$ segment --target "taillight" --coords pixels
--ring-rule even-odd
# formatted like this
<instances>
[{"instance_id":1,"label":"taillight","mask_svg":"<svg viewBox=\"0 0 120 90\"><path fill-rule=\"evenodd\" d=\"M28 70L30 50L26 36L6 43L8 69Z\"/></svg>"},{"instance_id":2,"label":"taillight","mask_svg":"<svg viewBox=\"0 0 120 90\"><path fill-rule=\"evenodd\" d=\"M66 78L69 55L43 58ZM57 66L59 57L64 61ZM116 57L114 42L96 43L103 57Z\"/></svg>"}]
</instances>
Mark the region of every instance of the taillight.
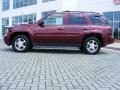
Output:
<instances>
[{"instance_id":1,"label":"taillight","mask_svg":"<svg viewBox=\"0 0 120 90\"><path fill-rule=\"evenodd\" d=\"M111 26L107 28L106 27L105 34L112 35L112 27Z\"/></svg>"}]
</instances>

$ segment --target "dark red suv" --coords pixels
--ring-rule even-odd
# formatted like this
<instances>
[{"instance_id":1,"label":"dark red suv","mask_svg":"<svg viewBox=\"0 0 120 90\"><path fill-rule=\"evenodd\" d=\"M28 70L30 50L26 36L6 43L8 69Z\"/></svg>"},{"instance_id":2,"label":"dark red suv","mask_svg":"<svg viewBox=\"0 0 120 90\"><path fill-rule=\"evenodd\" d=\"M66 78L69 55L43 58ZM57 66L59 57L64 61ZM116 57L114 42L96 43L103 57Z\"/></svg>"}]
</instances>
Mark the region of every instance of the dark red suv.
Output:
<instances>
[{"instance_id":1,"label":"dark red suv","mask_svg":"<svg viewBox=\"0 0 120 90\"><path fill-rule=\"evenodd\" d=\"M113 43L112 32L112 28L108 23L107 19L102 15L98 13L92 12L86 12L70 11L67 11L63 12L51 14L34 23L25 25L19 25L15 27L9 27L7 32L4 37L4 42L8 45L12 45L13 50L19 52L24 52L29 50L32 49L33 46L40 45L49 45L56 46L60 45L69 46L77 46L84 52L90 54L95 54L99 52L101 47L105 46L105 45Z\"/></svg>"}]
</instances>

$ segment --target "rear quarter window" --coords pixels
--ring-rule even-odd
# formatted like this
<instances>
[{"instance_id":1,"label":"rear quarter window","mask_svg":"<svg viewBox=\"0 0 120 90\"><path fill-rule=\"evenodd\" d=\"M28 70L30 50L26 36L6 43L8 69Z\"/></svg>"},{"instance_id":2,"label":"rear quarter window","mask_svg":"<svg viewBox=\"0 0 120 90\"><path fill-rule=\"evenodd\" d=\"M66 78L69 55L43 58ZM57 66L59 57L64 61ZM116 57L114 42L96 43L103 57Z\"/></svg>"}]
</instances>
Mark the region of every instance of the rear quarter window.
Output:
<instances>
[{"instance_id":1,"label":"rear quarter window","mask_svg":"<svg viewBox=\"0 0 120 90\"><path fill-rule=\"evenodd\" d=\"M102 15L90 15L89 17L92 23L92 24L97 25L109 25L108 21L106 17Z\"/></svg>"}]
</instances>

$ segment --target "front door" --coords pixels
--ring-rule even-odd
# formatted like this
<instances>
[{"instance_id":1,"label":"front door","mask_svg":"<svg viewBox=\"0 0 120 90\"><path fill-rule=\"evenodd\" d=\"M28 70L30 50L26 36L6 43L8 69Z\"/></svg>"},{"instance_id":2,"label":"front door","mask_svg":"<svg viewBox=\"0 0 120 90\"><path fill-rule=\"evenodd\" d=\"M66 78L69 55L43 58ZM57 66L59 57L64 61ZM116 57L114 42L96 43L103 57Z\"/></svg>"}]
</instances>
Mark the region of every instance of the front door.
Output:
<instances>
[{"instance_id":1,"label":"front door","mask_svg":"<svg viewBox=\"0 0 120 90\"><path fill-rule=\"evenodd\" d=\"M65 42L65 32L64 17L64 13L59 13L61 14L57 13L59 14L54 14L49 16L41 21L44 22L43 26L42 28L39 24L36 28L35 38L36 37L37 38L36 41L38 43L47 43L51 44L49 43L54 44L64 44Z\"/></svg>"}]
</instances>

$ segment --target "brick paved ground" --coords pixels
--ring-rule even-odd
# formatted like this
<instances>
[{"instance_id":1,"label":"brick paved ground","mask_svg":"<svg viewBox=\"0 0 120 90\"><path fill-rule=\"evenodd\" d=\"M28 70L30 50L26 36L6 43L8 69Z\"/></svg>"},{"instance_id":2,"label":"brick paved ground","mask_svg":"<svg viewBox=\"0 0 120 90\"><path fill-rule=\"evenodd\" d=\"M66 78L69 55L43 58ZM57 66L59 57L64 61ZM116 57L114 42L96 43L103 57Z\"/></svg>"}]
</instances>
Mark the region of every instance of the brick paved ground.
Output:
<instances>
[{"instance_id":1,"label":"brick paved ground","mask_svg":"<svg viewBox=\"0 0 120 90\"><path fill-rule=\"evenodd\" d=\"M96 55L89 55L83 54L78 51L62 50L47 50L45 49L33 50L29 52L25 53L16 53L12 51L11 47L8 47L1 42L0 43L0 90L120 90L120 53L102 49L100 53Z\"/></svg>"}]
</instances>

